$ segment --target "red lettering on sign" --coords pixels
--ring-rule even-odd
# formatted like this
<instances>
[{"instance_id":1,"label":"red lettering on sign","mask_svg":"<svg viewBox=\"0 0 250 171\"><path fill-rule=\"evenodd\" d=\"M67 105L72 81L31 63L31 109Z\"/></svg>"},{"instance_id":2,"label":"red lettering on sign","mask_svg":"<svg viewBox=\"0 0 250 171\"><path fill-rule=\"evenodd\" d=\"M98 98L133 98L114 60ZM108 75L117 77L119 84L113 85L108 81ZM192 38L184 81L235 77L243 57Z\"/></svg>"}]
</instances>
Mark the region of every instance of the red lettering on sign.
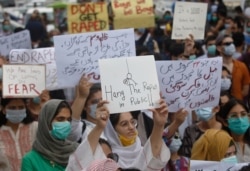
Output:
<instances>
[{"instance_id":1,"label":"red lettering on sign","mask_svg":"<svg viewBox=\"0 0 250 171\"><path fill-rule=\"evenodd\" d=\"M108 24L104 21L100 20L98 21L94 21L78 22L72 22L71 25L72 32L74 33L89 32L95 30L93 31L97 31L102 30L106 28L106 24Z\"/></svg>"},{"instance_id":2,"label":"red lettering on sign","mask_svg":"<svg viewBox=\"0 0 250 171\"><path fill-rule=\"evenodd\" d=\"M137 5L136 8L136 13L139 14L153 14L153 7L142 7Z\"/></svg>"},{"instance_id":3,"label":"red lettering on sign","mask_svg":"<svg viewBox=\"0 0 250 171\"><path fill-rule=\"evenodd\" d=\"M18 94L29 95L27 94L32 93L34 92L38 95L40 95L39 91L36 89L36 85L31 83L32 84L25 85L27 84L9 84L8 86L8 90L9 94L13 94L20 95Z\"/></svg>"},{"instance_id":4,"label":"red lettering on sign","mask_svg":"<svg viewBox=\"0 0 250 171\"><path fill-rule=\"evenodd\" d=\"M83 14L94 13L95 13L95 9L96 7L94 3L85 3L87 4L79 5L71 5L71 6L70 10L72 15L79 13ZM101 6L101 12L103 11L103 7L104 3L99 3L97 4Z\"/></svg>"},{"instance_id":5,"label":"red lettering on sign","mask_svg":"<svg viewBox=\"0 0 250 171\"><path fill-rule=\"evenodd\" d=\"M130 1L126 2L120 2L116 0L114 2L114 8L125 8L125 9L131 6L131 5Z\"/></svg>"}]
</instances>

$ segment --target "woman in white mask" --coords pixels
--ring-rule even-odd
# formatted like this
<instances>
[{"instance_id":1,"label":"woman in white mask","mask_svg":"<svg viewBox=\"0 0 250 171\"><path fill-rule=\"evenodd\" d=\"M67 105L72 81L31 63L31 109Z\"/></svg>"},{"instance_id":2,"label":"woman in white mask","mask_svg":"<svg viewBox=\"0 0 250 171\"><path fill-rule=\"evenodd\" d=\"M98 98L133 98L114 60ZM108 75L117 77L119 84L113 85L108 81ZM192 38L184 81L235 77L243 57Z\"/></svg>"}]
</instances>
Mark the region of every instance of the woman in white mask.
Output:
<instances>
[{"instance_id":1,"label":"woman in white mask","mask_svg":"<svg viewBox=\"0 0 250 171\"><path fill-rule=\"evenodd\" d=\"M37 122L33 121L33 119L30 113L27 109L26 104L26 100L19 98L15 98L11 99L2 99L1 101L2 109L0 115L0 142L1 146L0 147L2 152L7 158L11 166L11 171L19 171L20 169L21 160L25 153L26 153L31 149L33 141L35 140L35 135L37 128Z\"/></svg>"},{"instance_id":2,"label":"woman in white mask","mask_svg":"<svg viewBox=\"0 0 250 171\"><path fill-rule=\"evenodd\" d=\"M221 86L221 92L224 91L226 91L230 93L231 83L232 85L232 79L231 81L232 77L230 72L224 65L222 68Z\"/></svg>"},{"instance_id":3,"label":"woman in white mask","mask_svg":"<svg viewBox=\"0 0 250 171\"><path fill-rule=\"evenodd\" d=\"M216 161L229 162L233 164L239 163L238 162L236 156L236 148L233 139L226 131L213 129L209 129L195 142L193 147L192 149L192 153L191 160L197 160Z\"/></svg>"}]
</instances>

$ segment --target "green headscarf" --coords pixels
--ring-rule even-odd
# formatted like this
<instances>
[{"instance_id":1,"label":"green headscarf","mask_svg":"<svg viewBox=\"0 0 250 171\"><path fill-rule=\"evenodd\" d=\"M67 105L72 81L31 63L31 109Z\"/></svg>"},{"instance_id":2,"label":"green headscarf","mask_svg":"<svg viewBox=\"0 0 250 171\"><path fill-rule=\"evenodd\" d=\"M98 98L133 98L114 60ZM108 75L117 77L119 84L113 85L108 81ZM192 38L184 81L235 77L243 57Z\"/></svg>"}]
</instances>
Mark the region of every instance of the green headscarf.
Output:
<instances>
[{"instance_id":1,"label":"green headscarf","mask_svg":"<svg viewBox=\"0 0 250 171\"><path fill-rule=\"evenodd\" d=\"M38 152L44 157L49 160L66 167L68 163L69 157L76 149L78 145L79 144L66 140L59 140L54 138L50 133L50 129L52 121L56 113L58 106L62 103L63 103L67 104L70 109L70 106L65 102L66 101L53 99L54 100L50 100L44 104L39 115L38 124L38 128L35 142L33 144L33 150L37 151Z\"/></svg>"}]
</instances>

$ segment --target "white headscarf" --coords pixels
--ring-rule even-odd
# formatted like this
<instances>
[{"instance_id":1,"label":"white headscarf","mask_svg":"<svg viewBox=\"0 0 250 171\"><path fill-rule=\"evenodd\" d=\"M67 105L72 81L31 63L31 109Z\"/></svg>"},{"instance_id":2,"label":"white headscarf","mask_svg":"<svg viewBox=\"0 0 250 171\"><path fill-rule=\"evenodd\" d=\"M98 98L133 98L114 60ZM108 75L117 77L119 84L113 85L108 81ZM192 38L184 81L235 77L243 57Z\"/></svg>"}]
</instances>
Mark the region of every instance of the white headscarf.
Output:
<instances>
[{"instance_id":1,"label":"white headscarf","mask_svg":"<svg viewBox=\"0 0 250 171\"><path fill-rule=\"evenodd\" d=\"M138 157L140 153L143 149L142 145L141 147L141 142L138 136L137 137L135 143L129 146L124 147L120 141L120 140L110 121L111 120L109 120L104 130L104 134L107 138L107 139L110 144L112 148L113 153L117 153L119 155L119 159L118 163L121 168L126 168L135 167L136 158Z\"/></svg>"}]
</instances>

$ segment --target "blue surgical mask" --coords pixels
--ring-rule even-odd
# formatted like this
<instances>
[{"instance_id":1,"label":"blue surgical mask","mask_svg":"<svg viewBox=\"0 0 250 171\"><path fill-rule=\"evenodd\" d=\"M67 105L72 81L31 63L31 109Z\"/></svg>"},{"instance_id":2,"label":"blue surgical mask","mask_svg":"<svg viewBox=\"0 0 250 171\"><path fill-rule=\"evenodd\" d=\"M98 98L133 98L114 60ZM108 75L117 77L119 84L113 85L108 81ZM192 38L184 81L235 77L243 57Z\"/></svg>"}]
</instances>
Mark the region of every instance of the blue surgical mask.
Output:
<instances>
[{"instance_id":1,"label":"blue surgical mask","mask_svg":"<svg viewBox=\"0 0 250 171\"><path fill-rule=\"evenodd\" d=\"M3 25L3 31L7 32L10 31L11 31L12 27L9 25Z\"/></svg>"},{"instance_id":2,"label":"blue surgical mask","mask_svg":"<svg viewBox=\"0 0 250 171\"><path fill-rule=\"evenodd\" d=\"M65 121L63 122L53 122L52 125L51 135L55 138L61 140L65 140L68 136L71 130L71 125L69 121Z\"/></svg>"},{"instance_id":3,"label":"blue surgical mask","mask_svg":"<svg viewBox=\"0 0 250 171\"><path fill-rule=\"evenodd\" d=\"M235 45L232 43L230 45L226 46L224 46L224 54L229 57L231 57L236 51Z\"/></svg>"},{"instance_id":4,"label":"blue surgical mask","mask_svg":"<svg viewBox=\"0 0 250 171\"><path fill-rule=\"evenodd\" d=\"M196 59L196 55L194 54L195 55L190 55L189 58L189 60L195 60Z\"/></svg>"},{"instance_id":5,"label":"blue surgical mask","mask_svg":"<svg viewBox=\"0 0 250 171\"><path fill-rule=\"evenodd\" d=\"M248 129L250 124L249 125L249 120L248 116L244 116L246 117L234 118L229 118L228 121L228 128L229 128L231 132L237 135L241 135L245 134L246 130Z\"/></svg>"},{"instance_id":6,"label":"blue surgical mask","mask_svg":"<svg viewBox=\"0 0 250 171\"><path fill-rule=\"evenodd\" d=\"M225 29L228 29L230 26L230 24L224 24Z\"/></svg>"},{"instance_id":7,"label":"blue surgical mask","mask_svg":"<svg viewBox=\"0 0 250 171\"><path fill-rule=\"evenodd\" d=\"M40 104L41 100L41 99L38 95L36 98L35 96L32 100L33 103L36 104Z\"/></svg>"},{"instance_id":8,"label":"blue surgical mask","mask_svg":"<svg viewBox=\"0 0 250 171\"><path fill-rule=\"evenodd\" d=\"M237 164L238 162L237 158L234 154L234 156L232 156L225 158L220 161L225 162L233 164Z\"/></svg>"},{"instance_id":9,"label":"blue surgical mask","mask_svg":"<svg viewBox=\"0 0 250 171\"><path fill-rule=\"evenodd\" d=\"M212 16L212 21L215 22L219 19L218 18L217 16Z\"/></svg>"},{"instance_id":10,"label":"blue surgical mask","mask_svg":"<svg viewBox=\"0 0 250 171\"><path fill-rule=\"evenodd\" d=\"M17 124L17 123L21 123L24 119L24 117L25 119L27 115L26 113L26 109L18 110L16 110L6 109L6 119L12 123Z\"/></svg>"},{"instance_id":11,"label":"blue surgical mask","mask_svg":"<svg viewBox=\"0 0 250 171\"><path fill-rule=\"evenodd\" d=\"M226 91L230 89L231 85L231 79L227 78L222 78L221 81L221 91Z\"/></svg>"},{"instance_id":12,"label":"blue surgical mask","mask_svg":"<svg viewBox=\"0 0 250 171\"><path fill-rule=\"evenodd\" d=\"M247 33L250 33L250 27L247 27L246 30Z\"/></svg>"},{"instance_id":13,"label":"blue surgical mask","mask_svg":"<svg viewBox=\"0 0 250 171\"><path fill-rule=\"evenodd\" d=\"M95 119L96 118L96 114L97 104L93 104L91 105L90 106L90 116Z\"/></svg>"},{"instance_id":14,"label":"blue surgical mask","mask_svg":"<svg viewBox=\"0 0 250 171\"><path fill-rule=\"evenodd\" d=\"M172 18L173 17L169 15L165 15L167 16L164 16L165 21L170 21Z\"/></svg>"},{"instance_id":15,"label":"blue surgical mask","mask_svg":"<svg viewBox=\"0 0 250 171\"><path fill-rule=\"evenodd\" d=\"M171 153L176 152L177 152L181 146L182 144L182 140L181 142L180 138L172 138L172 140L169 146L170 152L173 152Z\"/></svg>"},{"instance_id":16,"label":"blue surgical mask","mask_svg":"<svg viewBox=\"0 0 250 171\"><path fill-rule=\"evenodd\" d=\"M211 45L207 47L207 51L208 55L213 56L217 55L216 54L216 45Z\"/></svg>"},{"instance_id":17,"label":"blue surgical mask","mask_svg":"<svg viewBox=\"0 0 250 171\"><path fill-rule=\"evenodd\" d=\"M212 107L207 107L199 109L196 110L196 114L201 121L207 121L211 119L213 115L212 111Z\"/></svg>"}]
</instances>

